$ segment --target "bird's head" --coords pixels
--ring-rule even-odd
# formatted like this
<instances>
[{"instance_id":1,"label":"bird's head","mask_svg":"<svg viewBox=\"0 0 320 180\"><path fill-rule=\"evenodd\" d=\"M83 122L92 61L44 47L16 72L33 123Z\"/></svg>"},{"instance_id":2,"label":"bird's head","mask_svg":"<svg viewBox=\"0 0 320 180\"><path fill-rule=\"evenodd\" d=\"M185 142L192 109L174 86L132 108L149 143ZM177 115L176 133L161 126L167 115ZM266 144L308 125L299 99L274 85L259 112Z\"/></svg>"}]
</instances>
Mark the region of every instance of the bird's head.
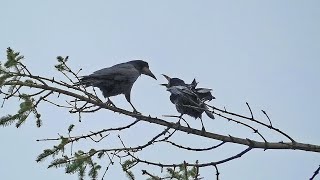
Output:
<instances>
[{"instance_id":1,"label":"bird's head","mask_svg":"<svg viewBox=\"0 0 320 180\"><path fill-rule=\"evenodd\" d=\"M149 68L149 67L148 63L142 60L134 60L129 62L129 63L133 64L138 71L142 74L144 74L153 78L157 80L155 76L151 71Z\"/></svg>"},{"instance_id":2,"label":"bird's head","mask_svg":"<svg viewBox=\"0 0 320 180\"><path fill-rule=\"evenodd\" d=\"M185 84L186 83L182 80L178 78L172 78L164 74L161 74L167 79L168 83L167 84L163 83L165 84L159 84L168 88L169 88L173 86L184 86Z\"/></svg>"}]
</instances>

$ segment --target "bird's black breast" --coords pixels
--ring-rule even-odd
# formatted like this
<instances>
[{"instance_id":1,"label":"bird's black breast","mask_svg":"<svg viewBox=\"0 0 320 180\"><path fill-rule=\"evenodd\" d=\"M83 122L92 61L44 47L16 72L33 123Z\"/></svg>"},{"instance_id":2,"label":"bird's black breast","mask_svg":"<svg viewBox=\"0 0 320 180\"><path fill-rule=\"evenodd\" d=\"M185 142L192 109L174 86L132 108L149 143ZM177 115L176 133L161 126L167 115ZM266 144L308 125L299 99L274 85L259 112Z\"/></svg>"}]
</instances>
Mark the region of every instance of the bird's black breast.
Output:
<instances>
[{"instance_id":1,"label":"bird's black breast","mask_svg":"<svg viewBox=\"0 0 320 180\"><path fill-rule=\"evenodd\" d=\"M199 109L199 104L195 104L199 102L196 98L187 94L179 95L175 94L171 94L170 97L170 101L174 104L175 104L177 111L182 114L186 114L192 117L197 118L201 118L201 116L204 111L203 109Z\"/></svg>"},{"instance_id":2,"label":"bird's black breast","mask_svg":"<svg viewBox=\"0 0 320 180\"><path fill-rule=\"evenodd\" d=\"M115 95L130 93L132 87L135 80L134 81L129 79L124 80L117 80L111 79L113 80L103 80L96 84L94 85L97 87L102 91L104 97L106 97L117 96Z\"/></svg>"}]
</instances>

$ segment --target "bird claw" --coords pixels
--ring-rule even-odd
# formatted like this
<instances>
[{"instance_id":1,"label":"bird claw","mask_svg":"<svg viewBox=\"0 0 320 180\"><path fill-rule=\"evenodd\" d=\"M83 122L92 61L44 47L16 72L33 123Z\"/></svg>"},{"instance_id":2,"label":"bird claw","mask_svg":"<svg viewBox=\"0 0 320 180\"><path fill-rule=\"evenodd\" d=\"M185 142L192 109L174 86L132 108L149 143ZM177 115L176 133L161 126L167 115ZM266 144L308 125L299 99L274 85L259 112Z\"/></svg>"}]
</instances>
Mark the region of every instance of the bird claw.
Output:
<instances>
[{"instance_id":1,"label":"bird claw","mask_svg":"<svg viewBox=\"0 0 320 180\"><path fill-rule=\"evenodd\" d=\"M207 131L205 129L204 126L202 126L202 130L200 131L205 132Z\"/></svg>"},{"instance_id":2,"label":"bird claw","mask_svg":"<svg viewBox=\"0 0 320 180\"><path fill-rule=\"evenodd\" d=\"M108 99L106 103L109 107L110 106L116 107L113 102L109 99Z\"/></svg>"}]
</instances>

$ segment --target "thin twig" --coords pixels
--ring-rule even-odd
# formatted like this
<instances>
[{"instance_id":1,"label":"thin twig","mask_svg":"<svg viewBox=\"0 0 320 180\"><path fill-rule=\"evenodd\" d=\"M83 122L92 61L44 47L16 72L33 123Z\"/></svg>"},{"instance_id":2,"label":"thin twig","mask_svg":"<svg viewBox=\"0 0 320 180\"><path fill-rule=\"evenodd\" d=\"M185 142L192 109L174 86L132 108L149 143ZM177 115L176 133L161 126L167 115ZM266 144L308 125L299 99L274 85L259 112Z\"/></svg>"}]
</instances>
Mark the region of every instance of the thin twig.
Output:
<instances>
[{"instance_id":1,"label":"thin twig","mask_svg":"<svg viewBox=\"0 0 320 180\"><path fill-rule=\"evenodd\" d=\"M271 121L269 117L265 111L263 110L261 110L265 116L266 116L269 121L271 128L273 126Z\"/></svg>"},{"instance_id":2,"label":"thin twig","mask_svg":"<svg viewBox=\"0 0 320 180\"><path fill-rule=\"evenodd\" d=\"M313 175L310 179L310 180L314 180L314 178L319 174L320 168L320 164L319 166L316 171L315 171Z\"/></svg>"}]
</instances>

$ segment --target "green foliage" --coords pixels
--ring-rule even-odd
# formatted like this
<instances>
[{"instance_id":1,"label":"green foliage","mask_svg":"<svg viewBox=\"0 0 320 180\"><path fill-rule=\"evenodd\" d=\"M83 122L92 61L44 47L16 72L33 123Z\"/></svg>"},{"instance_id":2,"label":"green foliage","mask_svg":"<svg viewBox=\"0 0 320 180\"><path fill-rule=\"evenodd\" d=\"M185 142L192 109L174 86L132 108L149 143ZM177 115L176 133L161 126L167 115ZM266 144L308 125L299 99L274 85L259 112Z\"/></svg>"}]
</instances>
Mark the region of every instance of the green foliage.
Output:
<instances>
[{"instance_id":1,"label":"green foliage","mask_svg":"<svg viewBox=\"0 0 320 180\"><path fill-rule=\"evenodd\" d=\"M79 169L79 173L78 174L79 180L84 180L85 173L86 167L86 166L81 166Z\"/></svg>"},{"instance_id":2,"label":"green foliage","mask_svg":"<svg viewBox=\"0 0 320 180\"><path fill-rule=\"evenodd\" d=\"M48 157L54 153L55 151L50 149L46 149L43 151L44 152L37 156L39 157L36 158L36 162L38 162L38 163L43 161Z\"/></svg>"},{"instance_id":3,"label":"green foliage","mask_svg":"<svg viewBox=\"0 0 320 180\"><path fill-rule=\"evenodd\" d=\"M7 60L4 65L6 68L10 68L16 66L20 60L21 60L25 57L18 54L21 54L18 52L13 51L10 47L8 48L7 49Z\"/></svg>"},{"instance_id":4,"label":"green foliage","mask_svg":"<svg viewBox=\"0 0 320 180\"><path fill-rule=\"evenodd\" d=\"M157 177L159 176L152 175L152 177L150 177L146 180L156 180L165 179L182 180L188 180L201 179L199 176L198 171L196 167L192 167L191 169L182 164L179 168L168 168L166 169L168 174L163 178Z\"/></svg>"},{"instance_id":5,"label":"green foliage","mask_svg":"<svg viewBox=\"0 0 320 180\"><path fill-rule=\"evenodd\" d=\"M36 120L36 124L38 128L42 125L41 116L37 111L34 105L34 99L29 96L25 94L16 93L22 86L14 84L13 85L9 85L6 93L9 94L8 97L13 96L13 94L17 95L22 101L19 107L20 108L16 114L12 115L7 115L0 118L0 126L7 126L13 124L15 121L17 129L24 123L31 113L35 114ZM19 74L24 65L20 62L24 57L18 52L13 51L10 47L7 50L7 59L3 66L0 62L0 89L4 83L9 82L22 82L17 74ZM35 83L31 80L26 79L24 83L34 84ZM10 68L13 68L13 71L9 71Z\"/></svg>"},{"instance_id":6,"label":"green foliage","mask_svg":"<svg viewBox=\"0 0 320 180\"><path fill-rule=\"evenodd\" d=\"M40 114L36 112L34 112L34 113L36 120L36 124L38 128L42 126L42 120L39 118L41 118L41 114Z\"/></svg>"},{"instance_id":7,"label":"green foliage","mask_svg":"<svg viewBox=\"0 0 320 180\"><path fill-rule=\"evenodd\" d=\"M161 180L161 178L157 176L153 177L152 177L145 179L148 180Z\"/></svg>"},{"instance_id":8,"label":"green foliage","mask_svg":"<svg viewBox=\"0 0 320 180\"><path fill-rule=\"evenodd\" d=\"M7 126L15 123L17 128L21 126L26 120L30 114L34 114L36 121L37 127L40 127L42 123L41 116L36 109L39 102L37 98L44 91L39 91L39 93L31 94L22 94L21 89L27 87L27 86L36 84L37 80L26 77L30 73L21 61L24 57L18 52L13 51L10 47L7 50L7 60L3 63L0 62L0 88L5 84L6 93L5 94L0 91L1 95L6 95L5 99L14 98L19 98L20 105L16 114L0 116L0 126ZM103 152L98 152L94 149L92 149L88 152L78 151L71 156L70 158L64 154L64 152L71 139L61 136L60 136L60 142L50 149L46 149L36 158L36 162L42 162L50 156L52 159L47 168L60 168L64 166L66 173L72 174L77 173L80 179L84 179L85 175L92 179L97 179L101 166L91 159L96 155L101 158L104 154ZM70 72L70 70L66 64L68 57L63 58L62 56L57 57L58 64L55 66L57 70L62 72L65 71ZM69 136L74 127L72 123L68 128Z\"/></svg>"},{"instance_id":9,"label":"green foliage","mask_svg":"<svg viewBox=\"0 0 320 180\"><path fill-rule=\"evenodd\" d=\"M78 170L79 172L79 167L81 167L81 163L80 165L77 161L73 161L72 163L68 163L65 168L65 172L68 174L73 174L77 172Z\"/></svg>"},{"instance_id":10,"label":"green foliage","mask_svg":"<svg viewBox=\"0 0 320 180\"><path fill-rule=\"evenodd\" d=\"M84 179L86 171L89 167L88 176L93 180L97 179L99 170L101 169L101 166L95 162L93 162L92 158L94 154L98 151L92 149L87 153L86 153L80 150L74 154L75 155L71 158L67 157L69 156L64 156L60 158L55 159L49 164L48 168L59 168L64 167L67 174L73 174L78 173L79 179ZM53 147L55 148L51 149L47 149L42 152L37 158L36 160L37 162L41 162L48 157L50 156L54 157L60 153L58 152L62 152L68 142L68 138L61 137L61 141L59 145Z\"/></svg>"},{"instance_id":11,"label":"green foliage","mask_svg":"<svg viewBox=\"0 0 320 180\"><path fill-rule=\"evenodd\" d=\"M32 112L35 116L37 120L36 123L37 123L37 127L40 127L42 123L41 118L40 120L41 115L36 111L36 107L34 105L34 99L29 96L25 94L23 94L19 96L23 101L24 102L21 102L19 106L20 108L17 113L18 114L4 116L0 118L0 126L6 126L10 125L15 122L16 122L16 127L19 128L26 120Z\"/></svg>"},{"instance_id":12,"label":"green foliage","mask_svg":"<svg viewBox=\"0 0 320 180\"><path fill-rule=\"evenodd\" d=\"M35 108L33 104L33 102L34 100L28 96L27 96L23 94L19 97L24 101L21 103L20 104L20 108L17 113L18 114L12 115L7 115L0 118L0 126L6 126L10 125L15 122L16 122L16 127L19 128L25 121L31 112L35 112ZM36 116L40 117L39 115Z\"/></svg>"},{"instance_id":13,"label":"green foliage","mask_svg":"<svg viewBox=\"0 0 320 180\"><path fill-rule=\"evenodd\" d=\"M79 151L75 153L74 159L70 160L69 161L65 166L65 172L69 174L71 174L78 173L79 179L83 179L85 175L85 169L88 167L90 167L88 174L88 176L92 179L96 179L98 176L98 172L101 168L101 166L96 163L92 161L92 154L90 154L97 151L95 150L90 150L88 154L83 152L84 151Z\"/></svg>"},{"instance_id":14,"label":"green foliage","mask_svg":"<svg viewBox=\"0 0 320 180\"><path fill-rule=\"evenodd\" d=\"M29 79L28 79L24 81L26 82L24 83L29 84L36 84L33 80Z\"/></svg>"},{"instance_id":15,"label":"green foliage","mask_svg":"<svg viewBox=\"0 0 320 180\"><path fill-rule=\"evenodd\" d=\"M180 180L182 180L184 174L185 173L181 172L181 170L178 172L174 170L176 169L171 168L167 168L167 171L170 177Z\"/></svg>"},{"instance_id":16,"label":"green foliage","mask_svg":"<svg viewBox=\"0 0 320 180\"><path fill-rule=\"evenodd\" d=\"M0 126L4 126L2 127L8 126L15 122L19 117L19 115L17 114L15 115L8 115L1 117L0 118Z\"/></svg>"},{"instance_id":17,"label":"green foliage","mask_svg":"<svg viewBox=\"0 0 320 180\"><path fill-rule=\"evenodd\" d=\"M75 126L76 125L72 124L68 127L68 133L72 133L70 132L73 130Z\"/></svg>"},{"instance_id":18,"label":"green foliage","mask_svg":"<svg viewBox=\"0 0 320 180\"><path fill-rule=\"evenodd\" d=\"M23 124L31 112L34 107L33 106L33 99L32 99L29 97L25 95L22 95L21 98L25 101L21 103L20 104L20 108L18 112L19 118L17 119L16 126L18 128Z\"/></svg>"},{"instance_id":19,"label":"green foliage","mask_svg":"<svg viewBox=\"0 0 320 180\"><path fill-rule=\"evenodd\" d=\"M181 165L180 167L179 165L179 169L177 172L176 169L171 168L167 168L168 176L169 177L173 178L171 179L184 180L195 179L199 175L196 167L191 167L193 168L189 169L183 165Z\"/></svg>"},{"instance_id":20,"label":"green foliage","mask_svg":"<svg viewBox=\"0 0 320 180\"><path fill-rule=\"evenodd\" d=\"M96 179L98 176L98 172L101 168L101 166L96 163L91 163L90 165L91 169L90 169L88 174L90 178L91 177L92 179Z\"/></svg>"},{"instance_id":21,"label":"green foliage","mask_svg":"<svg viewBox=\"0 0 320 180\"><path fill-rule=\"evenodd\" d=\"M3 66L1 62L0 63L0 74L3 74L7 72L6 68L4 67Z\"/></svg>"},{"instance_id":22,"label":"green foliage","mask_svg":"<svg viewBox=\"0 0 320 180\"><path fill-rule=\"evenodd\" d=\"M135 180L135 177L132 171L125 171L127 176L130 180Z\"/></svg>"},{"instance_id":23,"label":"green foliage","mask_svg":"<svg viewBox=\"0 0 320 180\"><path fill-rule=\"evenodd\" d=\"M188 169L188 174L190 174L190 177L194 178L198 176L198 171L196 167L192 167L189 171Z\"/></svg>"},{"instance_id":24,"label":"green foliage","mask_svg":"<svg viewBox=\"0 0 320 180\"><path fill-rule=\"evenodd\" d=\"M105 152L104 151L100 151L97 156L100 160L105 154Z\"/></svg>"},{"instance_id":25,"label":"green foliage","mask_svg":"<svg viewBox=\"0 0 320 180\"><path fill-rule=\"evenodd\" d=\"M126 173L127 177L131 180L135 180L135 177L132 171L129 170L137 164L137 161L135 160L127 160L122 164L122 168L125 173Z\"/></svg>"},{"instance_id":26,"label":"green foliage","mask_svg":"<svg viewBox=\"0 0 320 180\"><path fill-rule=\"evenodd\" d=\"M59 137L61 138L61 143L60 141L59 145L53 147L53 149L46 149L36 158L36 162L41 162L47 158L47 157L52 156L53 158L61 152L64 152L64 149L65 147L68 143L69 142L67 138L64 138L63 136Z\"/></svg>"},{"instance_id":27,"label":"green foliage","mask_svg":"<svg viewBox=\"0 0 320 180\"><path fill-rule=\"evenodd\" d=\"M54 167L57 168L66 166L67 162L68 164L68 159L64 158L61 158L53 160L49 166L47 167L50 168Z\"/></svg>"},{"instance_id":28,"label":"green foliage","mask_svg":"<svg viewBox=\"0 0 320 180\"><path fill-rule=\"evenodd\" d=\"M60 144L58 146L54 146L55 149L57 149L57 151L61 151L64 152L65 148L65 147L68 143L69 142L68 138L66 138L62 136L60 136L61 140Z\"/></svg>"},{"instance_id":29,"label":"green foliage","mask_svg":"<svg viewBox=\"0 0 320 180\"><path fill-rule=\"evenodd\" d=\"M150 177L145 180L161 180L161 178L157 176L153 176L155 177Z\"/></svg>"},{"instance_id":30,"label":"green foliage","mask_svg":"<svg viewBox=\"0 0 320 180\"><path fill-rule=\"evenodd\" d=\"M63 71L67 71L68 69L65 64L67 62L68 58L69 57L64 58L60 56L59 57L58 55L57 60L59 63L60 64L55 65L55 67L58 71L62 72Z\"/></svg>"}]
</instances>

